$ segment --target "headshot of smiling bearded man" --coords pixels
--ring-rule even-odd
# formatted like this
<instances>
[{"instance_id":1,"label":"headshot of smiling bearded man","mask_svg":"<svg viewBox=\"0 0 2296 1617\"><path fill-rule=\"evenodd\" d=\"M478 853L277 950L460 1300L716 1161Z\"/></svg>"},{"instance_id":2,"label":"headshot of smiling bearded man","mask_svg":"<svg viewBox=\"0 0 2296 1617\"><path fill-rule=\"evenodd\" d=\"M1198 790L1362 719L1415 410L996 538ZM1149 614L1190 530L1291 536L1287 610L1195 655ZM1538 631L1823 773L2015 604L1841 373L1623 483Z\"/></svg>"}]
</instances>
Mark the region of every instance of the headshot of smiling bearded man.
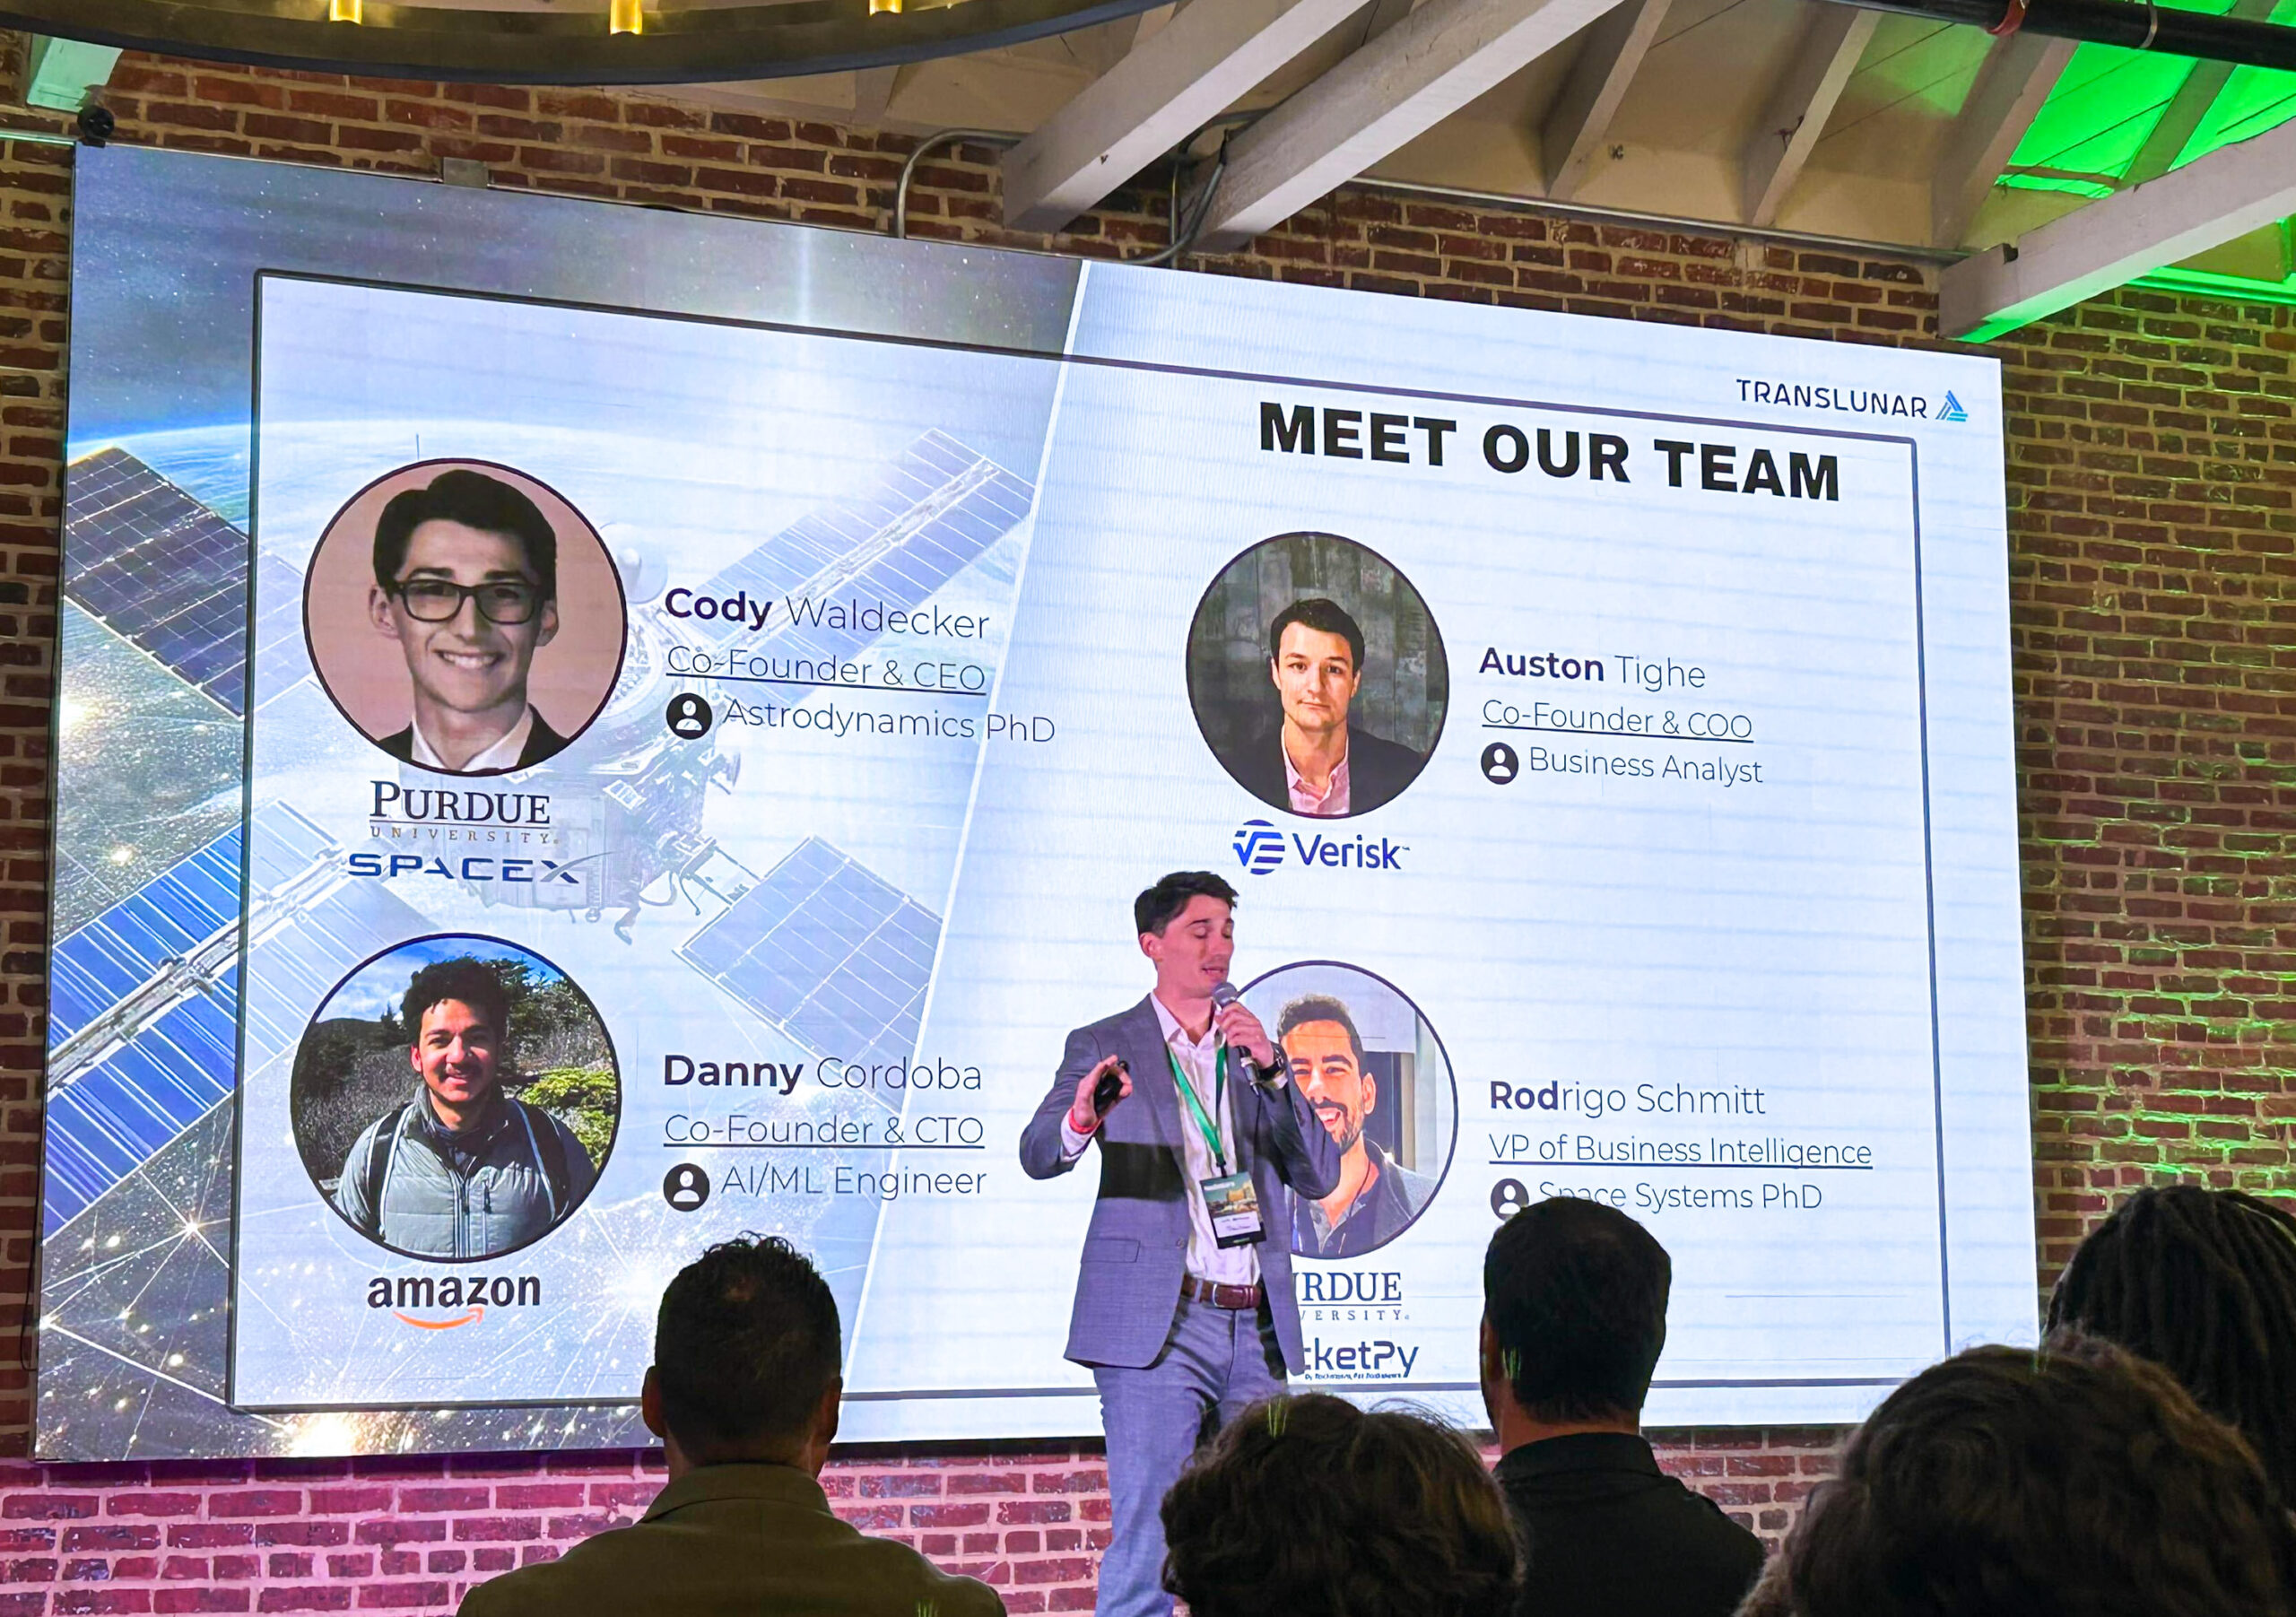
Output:
<instances>
[{"instance_id":1,"label":"headshot of smiling bearded man","mask_svg":"<svg viewBox=\"0 0 2296 1617\"><path fill-rule=\"evenodd\" d=\"M425 488L404 490L386 505L377 524L368 612L373 629L400 644L412 689L413 716L407 727L378 743L392 755L426 768L457 774L498 773L541 763L566 745L528 700L528 682L535 652L559 632L556 535L537 505L515 486L474 470L460 468L444 473Z\"/></svg>"},{"instance_id":2,"label":"headshot of smiling bearded man","mask_svg":"<svg viewBox=\"0 0 2296 1617\"><path fill-rule=\"evenodd\" d=\"M421 1088L367 1126L348 1152L334 1190L337 1209L357 1230L394 1250L417 1256L470 1260L512 1250L544 1235L582 1202L596 1180L596 1164L568 1125L540 1107L501 1092L510 1069L509 996L492 965L459 955L431 962L414 974L396 1011L408 1039L406 1056Z\"/></svg>"},{"instance_id":3,"label":"headshot of smiling bearded man","mask_svg":"<svg viewBox=\"0 0 2296 1617\"><path fill-rule=\"evenodd\" d=\"M1352 1014L1342 999L1315 993L1290 1002L1279 1014L1276 1036L1292 1078L1343 1155L1343 1176L1327 1195L1294 1200L1293 1252L1325 1258L1357 1256L1386 1244L1407 1228L1434 1193L1435 1181L1404 1166L1394 1154L1365 1135L1366 1122L1383 1104L1378 1080L1367 1065L1366 1050Z\"/></svg>"}]
</instances>

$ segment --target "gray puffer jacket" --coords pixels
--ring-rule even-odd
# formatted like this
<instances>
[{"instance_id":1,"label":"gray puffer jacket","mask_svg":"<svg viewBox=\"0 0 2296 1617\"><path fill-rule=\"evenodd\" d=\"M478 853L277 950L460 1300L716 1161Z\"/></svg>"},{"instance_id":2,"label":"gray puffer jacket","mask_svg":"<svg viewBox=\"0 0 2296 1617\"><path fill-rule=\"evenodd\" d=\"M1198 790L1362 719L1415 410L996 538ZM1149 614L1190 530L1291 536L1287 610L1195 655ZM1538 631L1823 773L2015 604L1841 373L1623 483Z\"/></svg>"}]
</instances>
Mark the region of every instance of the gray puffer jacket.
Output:
<instances>
[{"instance_id":1,"label":"gray puffer jacket","mask_svg":"<svg viewBox=\"0 0 2296 1617\"><path fill-rule=\"evenodd\" d=\"M420 1094L370 1126L350 1149L335 1195L337 1208L360 1230L402 1253L451 1260L487 1258L525 1245L554 1227L584 1199L596 1173L584 1147L564 1126L543 1109L500 1096L472 1132L459 1136L439 1126L425 1095Z\"/></svg>"}]
</instances>

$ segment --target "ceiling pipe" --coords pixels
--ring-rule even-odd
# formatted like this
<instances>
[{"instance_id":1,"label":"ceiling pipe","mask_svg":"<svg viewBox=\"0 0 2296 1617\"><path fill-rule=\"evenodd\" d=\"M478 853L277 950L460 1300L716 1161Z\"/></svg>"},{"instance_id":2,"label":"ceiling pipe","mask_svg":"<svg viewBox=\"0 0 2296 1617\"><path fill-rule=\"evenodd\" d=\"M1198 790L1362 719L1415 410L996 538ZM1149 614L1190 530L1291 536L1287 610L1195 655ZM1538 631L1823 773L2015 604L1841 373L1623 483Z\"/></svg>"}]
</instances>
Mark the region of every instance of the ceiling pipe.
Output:
<instances>
[{"instance_id":1,"label":"ceiling pipe","mask_svg":"<svg viewBox=\"0 0 2296 1617\"><path fill-rule=\"evenodd\" d=\"M2230 15L2218 16L2162 6L2151 0L1839 0L1857 7L1978 27L1999 38L2023 30L2053 37L2203 59L2296 72L2296 29Z\"/></svg>"}]
</instances>

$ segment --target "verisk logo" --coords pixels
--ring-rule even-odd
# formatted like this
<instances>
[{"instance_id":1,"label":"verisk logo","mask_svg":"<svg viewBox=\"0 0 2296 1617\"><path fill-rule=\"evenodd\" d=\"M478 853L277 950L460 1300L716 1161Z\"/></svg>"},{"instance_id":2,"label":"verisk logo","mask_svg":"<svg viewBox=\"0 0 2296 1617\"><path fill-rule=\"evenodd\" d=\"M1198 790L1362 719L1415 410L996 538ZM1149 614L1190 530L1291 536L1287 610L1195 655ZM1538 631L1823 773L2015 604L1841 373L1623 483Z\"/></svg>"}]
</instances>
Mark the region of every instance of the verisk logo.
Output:
<instances>
[{"instance_id":1,"label":"verisk logo","mask_svg":"<svg viewBox=\"0 0 2296 1617\"><path fill-rule=\"evenodd\" d=\"M1259 876L1267 874L1284 862L1283 835L1265 820L1251 820L1237 830L1233 845L1239 865L1249 874Z\"/></svg>"},{"instance_id":2,"label":"verisk logo","mask_svg":"<svg viewBox=\"0 0 2296 1617\"><path fill-rule=\"evenodd\" d=\"M1968 413L1952 391L1948 390L1945 394L1943 404L1935 419L1947 422L1966 422L1969 419Z\"/></svg>"},{"instance_id":3,"label":"verisk logo","mask_svg":"<svg viewBox=\"0 0 2296 1617\"><path fill-rule=\"evenodd\" d=\"M1231 845L1240 867L1250 875L1265 875L1293 857L1302 866L1400 871L1400 856L1410 849L1384 838L1374 839L1360 834L1349 839L1333 839L1319 832L1309 835L1294 832L1287 836L1266 821L1255 819L1239 825Z\"/></svg>"}]
</instances>

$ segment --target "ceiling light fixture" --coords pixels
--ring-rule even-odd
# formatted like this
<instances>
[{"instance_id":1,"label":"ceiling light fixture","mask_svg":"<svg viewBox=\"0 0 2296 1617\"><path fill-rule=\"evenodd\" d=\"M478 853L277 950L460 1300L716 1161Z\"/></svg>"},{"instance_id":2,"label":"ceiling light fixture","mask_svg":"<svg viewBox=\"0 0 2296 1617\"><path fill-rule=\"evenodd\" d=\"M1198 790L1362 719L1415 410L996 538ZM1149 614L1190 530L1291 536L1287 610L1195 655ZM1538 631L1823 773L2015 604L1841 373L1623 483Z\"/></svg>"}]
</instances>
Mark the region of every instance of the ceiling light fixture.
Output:
<instances>
[{"instance_id":1,"label":"ceiling light fixture","mask_svg":"<svg viewBox=\"0 0 2296 1617\"><path fill-rule=\"evenodd\" d=\"M323 74L506 84L648 85L805 77L1009 48L1145 13L1161 0L0 0L0 22L61 40ZM2135 0L2026 0L2031 4L2131 5ZM2005 0L1959 0L1960 4L1998 5Z\"/></svg>"}]
</instances>

